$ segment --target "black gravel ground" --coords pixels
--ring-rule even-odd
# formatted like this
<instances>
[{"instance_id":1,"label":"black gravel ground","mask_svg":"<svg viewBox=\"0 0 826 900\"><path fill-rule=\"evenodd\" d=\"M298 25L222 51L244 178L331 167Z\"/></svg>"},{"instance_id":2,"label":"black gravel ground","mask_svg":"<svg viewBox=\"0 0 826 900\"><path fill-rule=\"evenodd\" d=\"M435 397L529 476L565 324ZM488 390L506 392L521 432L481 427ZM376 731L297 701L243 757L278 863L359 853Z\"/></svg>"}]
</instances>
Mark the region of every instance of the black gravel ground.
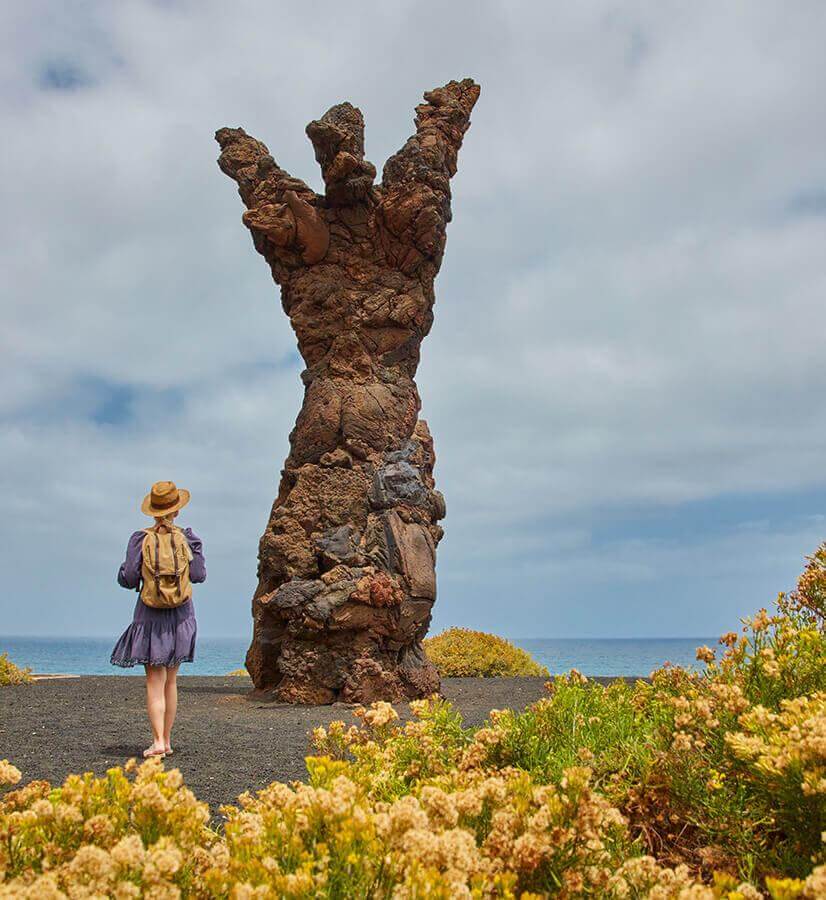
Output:
<instances>
[{"instance_id":1,"label":"black gravel ground","mask_svg":"<svg viewBox=\"0 0 826 900\"><path fill-rule=\"evenodd\" d=\"M245 699L251 682L239 677L180 676L179 681L179 711L173 738L174 755L166 760L167 766L177 766L198 798L209 803L215 814L219 804L233 802L240 792L260 789L272 781L302 780L307 776L303 760L309 749L309 730L337 719L353 721L352 709L345 705L306 707L266 704ZM142 676L83 676L0 688L0 759L7 758L23 772L24 780L45 779L58 784L71 772L93 771L101 775L108 768L140 754L150 742L144 704L144 680ZM492 708L522 709L542 696L545 677L443 679L443 694L460 709L468 725L480 725ZM407 705L398 705L398 711L403 715Z\"/></svg>"}]
</instances>

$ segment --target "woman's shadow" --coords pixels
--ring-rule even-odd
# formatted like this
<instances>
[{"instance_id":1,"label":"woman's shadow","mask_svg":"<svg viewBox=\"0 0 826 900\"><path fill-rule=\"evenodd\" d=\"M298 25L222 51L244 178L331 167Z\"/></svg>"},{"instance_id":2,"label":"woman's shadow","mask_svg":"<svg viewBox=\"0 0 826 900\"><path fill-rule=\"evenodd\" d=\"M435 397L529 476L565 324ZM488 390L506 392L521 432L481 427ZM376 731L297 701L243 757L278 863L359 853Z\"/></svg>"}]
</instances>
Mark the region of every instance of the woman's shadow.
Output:
<instances>
[{"instance_id":1,"label":"woman's shadow","mask_svg":"<svg viewBox=\"0 0 826 900\"><path fill-rule=\"evenodd\" d=\"M98 752L103 756L122 757L126 759L134 756L139 762L143 762L141 749L138 742L132 742L123 744L109 745L98 748Z\"/></svg>"}]
</instances>

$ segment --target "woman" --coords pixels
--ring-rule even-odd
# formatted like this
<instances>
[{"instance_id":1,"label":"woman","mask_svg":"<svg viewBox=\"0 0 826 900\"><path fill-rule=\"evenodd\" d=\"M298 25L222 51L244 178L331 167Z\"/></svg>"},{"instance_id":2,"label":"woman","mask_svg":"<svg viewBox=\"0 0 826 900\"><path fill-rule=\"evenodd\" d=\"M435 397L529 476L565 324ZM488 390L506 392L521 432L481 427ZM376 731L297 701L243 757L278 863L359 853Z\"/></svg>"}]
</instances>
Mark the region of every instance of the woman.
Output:
<instances>
[{"instance_id":1,"label":"woman","mask_svg":"<svg viewBox=\"0 0 826 900\"><path fill-rule=\"evenodd\" d=\"M177 707L177 672L181 662L193 662L197 628L193 605L191 584L205 582L206 572L201 540L189 528L181 529L173 524L178 512L191 500L189 491L177 488L173 482L157 482L143 501L141 511L155 519L154 526L134 533L128 541L125 560L116 576L120 586L140 592L132 622L116 643L110 662L123 668L143 664L145 668L147 710L153 736L153 744L143 752L145 757L172 755L171 734Z\"/></svg>"}]
</instances>

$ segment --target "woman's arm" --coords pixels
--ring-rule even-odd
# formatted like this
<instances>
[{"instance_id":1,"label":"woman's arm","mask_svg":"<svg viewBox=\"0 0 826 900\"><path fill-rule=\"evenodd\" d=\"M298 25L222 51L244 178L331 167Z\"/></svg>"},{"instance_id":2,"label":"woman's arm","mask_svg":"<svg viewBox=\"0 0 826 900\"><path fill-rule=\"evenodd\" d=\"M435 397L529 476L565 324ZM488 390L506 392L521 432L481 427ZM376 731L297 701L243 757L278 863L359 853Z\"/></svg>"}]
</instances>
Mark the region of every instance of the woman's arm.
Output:
<instances>
[{"instance_id":1,"label":"woman's arm","mask_svg":"<svg viewBox=\"0 0 826 900\"><path fill-rule=\"evenodd\" d=\"M130 537L126 551L126 558L119 568L117 579L119 585L128 589L138 589L140 584L143 540L145 536L144 531L137 531Z\"/></svg>"},{"instance_id":2,"label":"woman's arm","mask_svg":"<svg viewBox=\"0 0 826 900\"><path fill-rule=\"evenodd\" d=\"M194 558L190 561L189 568L189 575L191 583L203 583L206 579L206 567L203 552L203 547L201 539L193 532L191 528L185 528L183 531L192 552Z\"/></svg>"}]
</instances>

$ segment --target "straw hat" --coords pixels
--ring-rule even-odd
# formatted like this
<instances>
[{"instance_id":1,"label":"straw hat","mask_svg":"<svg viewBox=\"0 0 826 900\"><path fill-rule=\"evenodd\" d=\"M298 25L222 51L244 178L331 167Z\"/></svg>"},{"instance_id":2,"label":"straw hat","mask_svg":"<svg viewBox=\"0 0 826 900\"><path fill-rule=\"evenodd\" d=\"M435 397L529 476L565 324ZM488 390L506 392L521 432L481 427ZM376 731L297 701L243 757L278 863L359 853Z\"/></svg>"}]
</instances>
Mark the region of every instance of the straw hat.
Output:
<instances>
[{"instance_id":1,"label":"straw hat","mask_svg":"<svg viewBox=\"0 0 826 900\"><path fill-rule=\"evenodd\" d=\"M190 492L185 489L178 489L172 481L161 481L152 485L151 491L142 502L141 509L144 514L155 517L164 517L184 507L190 501Z\"/></svg>"}]
</instances>

